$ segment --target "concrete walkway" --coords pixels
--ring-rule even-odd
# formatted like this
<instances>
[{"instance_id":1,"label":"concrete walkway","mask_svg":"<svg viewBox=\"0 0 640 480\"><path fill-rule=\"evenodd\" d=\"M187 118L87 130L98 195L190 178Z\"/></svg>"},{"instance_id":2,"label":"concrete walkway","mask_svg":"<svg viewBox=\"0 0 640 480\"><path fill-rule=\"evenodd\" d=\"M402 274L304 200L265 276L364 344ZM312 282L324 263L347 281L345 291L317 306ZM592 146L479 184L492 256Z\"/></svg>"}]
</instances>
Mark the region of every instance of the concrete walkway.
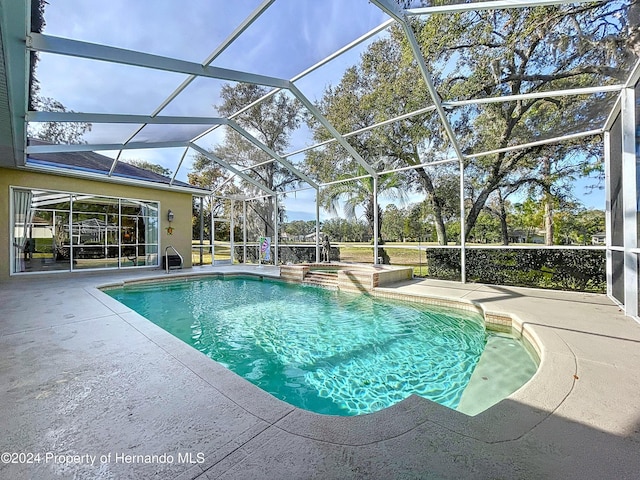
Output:
<instances>
[{"instance_id":1,"label":"concrete walkway","mask_svg":"<svg viewBox=\"0 0 640 480\"><path fill-rule=\"evenodd\" d=\"M215 479L372 479L476 479L640 479L640 325L623 315L605 296L414 279L384 290L473 301L494 312L513 314L541 348L541 366L532 380L508 398L473 418L414 396L386 410L358 417L329 417L303 411L271 397L99 291L96 286L152 276L173 277L181 272L146 271L20 277L0 285L0 452L15 452L0 461L0 478L15 479ZM239 267L194 268L189 273L235 270ZM245 267L263 275L277 275L277 269Z\"/></svg>"}]
</instances>

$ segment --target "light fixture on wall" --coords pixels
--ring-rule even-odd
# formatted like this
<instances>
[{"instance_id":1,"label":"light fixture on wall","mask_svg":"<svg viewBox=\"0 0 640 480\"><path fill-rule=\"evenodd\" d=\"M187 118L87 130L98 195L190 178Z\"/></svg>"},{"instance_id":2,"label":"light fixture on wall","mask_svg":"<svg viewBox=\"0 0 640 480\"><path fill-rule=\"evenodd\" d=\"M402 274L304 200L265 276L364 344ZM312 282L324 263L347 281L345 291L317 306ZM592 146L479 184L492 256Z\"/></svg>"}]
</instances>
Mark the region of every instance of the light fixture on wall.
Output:
<instances>
[{"instance_id":1,"label":"light fixture on wall","mask_svg":"<svg viewBox=\"0 0 640 480\"><path fill-rule=\"evenodd\" d=\"M169 222L172 222L174 219L174 213L169 209L167 213L167 218Z\"/></svg>"}]
</instances>

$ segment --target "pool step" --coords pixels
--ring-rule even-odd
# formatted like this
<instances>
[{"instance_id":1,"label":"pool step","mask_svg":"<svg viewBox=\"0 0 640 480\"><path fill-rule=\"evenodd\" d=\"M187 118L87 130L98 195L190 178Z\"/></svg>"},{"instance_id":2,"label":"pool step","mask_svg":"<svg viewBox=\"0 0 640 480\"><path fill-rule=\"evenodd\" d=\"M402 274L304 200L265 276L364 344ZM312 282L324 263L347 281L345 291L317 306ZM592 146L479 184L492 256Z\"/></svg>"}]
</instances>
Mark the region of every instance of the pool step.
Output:
<instances>
[{"instance_id":1,"label":"pool step","mask_svg":"<svg viewBox=\"0 0 640 480\"><path fill-rule=\"evenodd\" d=\"M310 271L306 273L302 283L316 285L327 287L332 287L337 288L338 282L337 273L330 272L314 271Z\"/></svg>"}]
</instances>

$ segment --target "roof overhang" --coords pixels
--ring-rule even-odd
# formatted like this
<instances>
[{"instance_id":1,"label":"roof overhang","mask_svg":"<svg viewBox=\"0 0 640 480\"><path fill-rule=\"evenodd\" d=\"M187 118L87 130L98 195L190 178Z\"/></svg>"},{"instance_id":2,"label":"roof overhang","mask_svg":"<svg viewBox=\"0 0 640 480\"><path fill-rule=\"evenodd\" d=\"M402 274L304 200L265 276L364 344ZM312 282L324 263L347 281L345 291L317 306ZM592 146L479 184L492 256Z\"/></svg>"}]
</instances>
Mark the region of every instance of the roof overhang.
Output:
<instances>
[{"instance_id":1,"label":"roof overhang","mask_svg":"<svg viewBox=\"0 0 640 480\"><path fill-rule=\"evenodd\" d=\"M38 173L91 180L146 188L190 194L194 196L207 196L210 192L197 187L187 187L173 184L173 185L133 178L118 176L113 176L92 172L87 172L70 168L62 168L58 166L39 164L28 164L20 169Z\"/></svg>"}]
</instances>

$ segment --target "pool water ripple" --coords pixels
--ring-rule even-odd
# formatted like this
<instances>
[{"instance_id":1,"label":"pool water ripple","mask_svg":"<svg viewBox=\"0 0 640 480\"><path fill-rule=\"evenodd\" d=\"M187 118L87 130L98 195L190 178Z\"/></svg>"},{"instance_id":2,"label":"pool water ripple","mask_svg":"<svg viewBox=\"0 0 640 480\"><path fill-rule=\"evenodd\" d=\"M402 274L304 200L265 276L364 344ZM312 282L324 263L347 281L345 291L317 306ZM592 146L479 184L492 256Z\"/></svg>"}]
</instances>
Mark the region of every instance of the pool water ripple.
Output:
<instances>
[{"instance_id":1,"label":"pool water ripple","mask_svg":"<svg viewBox=\"0 0 640 480\"><path fill-rule=\"evenodd\" d=\"M273 395L293 405L320 413L339 415L355 415L368 413L393 405L413 393L455 409L485 347L487 336L481 316L474 313L394 301L384 301L367 295L346 293L252 278L201 278L186 282L164 282L154 286L140 285L108 290L107 293L182 340Z\"/></svg>"}]
</instances>

